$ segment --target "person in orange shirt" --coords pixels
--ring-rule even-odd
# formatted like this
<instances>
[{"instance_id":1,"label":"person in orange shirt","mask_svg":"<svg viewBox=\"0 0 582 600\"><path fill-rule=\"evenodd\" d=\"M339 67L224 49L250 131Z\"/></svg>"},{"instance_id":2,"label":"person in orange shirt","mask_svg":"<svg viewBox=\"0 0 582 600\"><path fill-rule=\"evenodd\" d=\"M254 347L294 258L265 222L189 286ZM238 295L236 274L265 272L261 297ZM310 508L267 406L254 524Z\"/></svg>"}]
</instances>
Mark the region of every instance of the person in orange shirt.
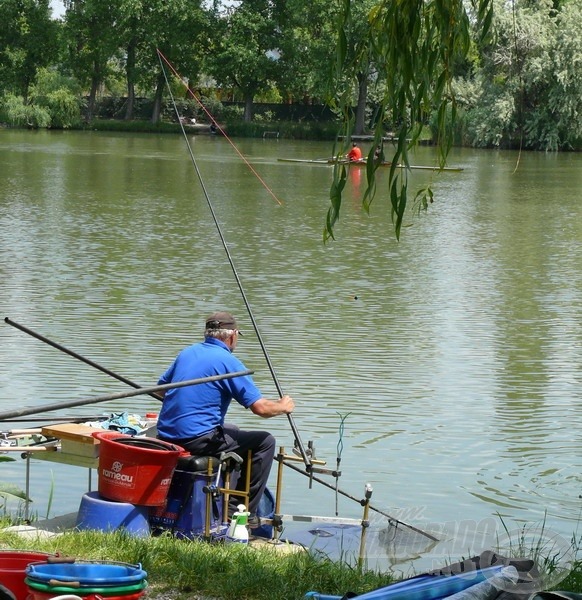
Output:
<instances>
[{"instance_id":1,"label":"person in orange shirt","mask_svg":"<svg viewBox=\"0 0 582 600\"><path fill-rule=\"evenodd\" d=\"M350 151L347 153L346 158L351 162L358 162L362 160L362 152L355 142L354 142Z\"/></svg>"}]
</instances>

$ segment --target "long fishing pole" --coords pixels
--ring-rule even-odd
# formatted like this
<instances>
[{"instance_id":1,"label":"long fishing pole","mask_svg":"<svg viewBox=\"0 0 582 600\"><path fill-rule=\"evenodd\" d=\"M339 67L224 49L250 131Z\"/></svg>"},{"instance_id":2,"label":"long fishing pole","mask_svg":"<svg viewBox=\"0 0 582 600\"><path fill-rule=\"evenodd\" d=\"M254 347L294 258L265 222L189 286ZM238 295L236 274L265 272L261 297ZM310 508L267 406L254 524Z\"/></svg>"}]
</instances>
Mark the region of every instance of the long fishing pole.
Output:
<instances>
[{"instance_id":1,"label":"long fishing pole","mask_svg":"<svg viewBox=\"0 0 582 600\"><path fill-rule=\"evenodd\" d=\"M8 317L4 317L4 322L37 339L75 358L128 385L135 388L141 388L142 386L100 365L92 360L81 355L74 351L69 349L62 345L32 330L27 327L12 320ZM158 400L162 401L164 397L155 393L149 393L150 396Z\"/></svg>"},{"instance_id":2,"label":"long fishing pole","mask_svg":"<svg viewBox=\"0 0 582 600\"><path fill-rule=\"evenodd\" d=\"M190 157L198 178L211 214L236 281L258 339L269 369L280 396L284 395L280 385L267 349L264 343L240 279L219 224L204 182L190 144L176 105L163 63L164 60L176 77L182 81L178 74L169 62L158 49L158 55L165 80L171 99ZM309 475L314 480L334 490L338 486L332 486L323 480L313 476L311 460L307 455L291 414L287 415L296 442L297 448L305 465L306 471L301 471L292 465L285 463L305 475ZM424 535L433 540L437 539L411 526L389 517L393 522L397 522ZM337 488L337 493L354 500L358 500L347 493Z\"/></svg>"},{"instance_id":3,"label":"long fishing pole","mask_svg":"<svg viewBox=\"0 0 582 600\"><path fill-rule=\"evenodd\" d=\"M197 176L210 212L232 271L257 337L265 359L280 398L284 395L273 365L254 316L232 257L229 251L226 241L219 223L202 176L184 128L167 76L161 52L158 49L158 55L161 67L169 94L185 141L188 149L189 155ZM311 461L306 452L293 418L292 414L286 414L298 449L307 469L311 469Z\"/></svg>"},{"instance_id":4,"label":"long fishing pole","mask_svg":"<svg viewBox=\"0 0 582 600\"><path fill-rule=\"evenodd\" d=\"M99 415L91 415L69 416L57 416L59 423L77 423L103 420L103 414ZM47 417L28 417L26 418L10 418L2 419L1 423L30 423L45 422Z\"/></svg>"},{"instance_id":5,"label":"long fishing pole","mask_svg":"<svg viewBox=\"0 0 582 600\"><path fill-rule=\"evenodd\" d=\"M152 392L164 391L170 389L196 385L226 379L253 374L255 371L248 370L240 371L177 382L141 388L131 391L114 393L98 397L54 403L41 406L29 407L8 411L0 412L0 422L4 419L10 419L27 415L53 411L54 410L91 404L131 397Z\"/></svg>"}]
</instances>

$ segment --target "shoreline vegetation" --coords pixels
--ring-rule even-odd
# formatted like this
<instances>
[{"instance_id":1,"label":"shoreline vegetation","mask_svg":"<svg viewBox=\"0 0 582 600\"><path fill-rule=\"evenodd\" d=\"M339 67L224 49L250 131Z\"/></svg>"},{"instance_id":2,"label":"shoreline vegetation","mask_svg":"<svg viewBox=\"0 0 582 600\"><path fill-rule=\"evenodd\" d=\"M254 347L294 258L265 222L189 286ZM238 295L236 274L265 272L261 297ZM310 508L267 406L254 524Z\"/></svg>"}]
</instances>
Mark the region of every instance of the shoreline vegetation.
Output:
<instances>
[{"instance_id":1,"label":"shoreline vegetation","mask_svg":"<svg viewBox=\"0 0 582 600\"><path fill-rule=\"evenodd\" d=\"M340 139L340 127L338 123L330 122L312 122L266 121L247 122L241 121L228 121L219 124L221 130L229 137L258 138L274 140L285 139L313 141L328 141L333 142ZM160 121L156 123L146 120L94 119L90 122L83 122L67 128L41 128L0 123L0 127L18 129L44 129L57 132L70 131L91 131L137 133L172 134L182 134L182 127L180 123L168 121ZM184 129L187 134L198 135L222 135L220 130L213 134L208 123L184 124ZM428 127L418 143L425 145L433 144L431 133ZM373 141L373 133L368 135L352 136L352 140Z\"/></svg>"},{"instance_id":2,"label":"shoreline vegetation","mask_svg":"<svg viewBox=\"0 0 582 600\"><path fill-rule=\"evenodd\" d=\"M346 147L350 140L344 141L342 125L334 121L273 121L259 120L249 122L231 119L219 122L220 130L211 133L210 123L200 122L183 124L186 134L226 136L236 138L256 138L274 141L285 139L291 140L324 141L337 144L345 141ZM148 119L137 118L130 120L111 118L94 118L90 122L84 121L76 123L68 127L40 127L28 125L0 122L0 129L14 129L45 130L58 132L71 131L165 134L182 134L182 125L176 121L162 120L155 123ZM438 146L431 127L426 125L415 144L425 146ZM374 142L374 131L369 131L359 135L353 134L350 139L357 142L370 143ZM398 140L391 132L386 132L383 142L388 143ZM517 140L514 144L508 145L503 149L521 149ZM469 147L457 140L451 145L455 147ZM575 153L582 151L582 147L572 147L568 150Z\"/></svg>"},{"instance_id":3,"label":"shoreline vegetation","mask_svg":"<svg viewBox=\"0 0 582 600\"><path fill-rule=\"evenodd\" d=\"M148 589L145 596L148 600L301 600L308 591L316 591L322 594L343 596L349 592L359 595L391 584L400 579L395 574L368 569L365 561L361 567L350 564L349 556L336 562L324 556L302 551L298 552L281 551L265 546L253 547L239 544L209 543L202 541L181 540L168 535L156 537L135 537L121 531L106 533L94 531L67 531L51 537L23 535L5 529L0 532L0 548L50 553L82 560L112 561L140 565L148 574ZM579 540L573 537L570 553L573 558L569 564L567 575L556 579L556 572L564 567L558 564L563 557L544 556L539 548L512 548L511 557L527 557L535 560L543 576L556 583L551 587L563 591L582 593L582 560L579 556ZM443 566L468 558L463 556L443 561ZM410 572L407 577L420 574Z\"/></svg>"},{"instance_id":4,"label":"shoreline vegetation","mask_svg":"<svg viewBox=\"0 0 582 600\"><path fill-rule=\"evenodd\" d=\"M340 127L333 123L323 123L265 122L257 122L229 121L219 124L220 128L215 135L210 132L210 124L204 123L198 123L194 125L183 125L186 133L196 135L213 135L222 136L220 129L230 137L239 137L273 139L295 139L329 141L336 139ZM75 128L77 130L105 131L139 133L159 133L182 134L182 126L176 122L161 121L155 124L148 120L138 120L128 121L109 119L95 119L90 122Z\"/></svg>"}]
</instances>

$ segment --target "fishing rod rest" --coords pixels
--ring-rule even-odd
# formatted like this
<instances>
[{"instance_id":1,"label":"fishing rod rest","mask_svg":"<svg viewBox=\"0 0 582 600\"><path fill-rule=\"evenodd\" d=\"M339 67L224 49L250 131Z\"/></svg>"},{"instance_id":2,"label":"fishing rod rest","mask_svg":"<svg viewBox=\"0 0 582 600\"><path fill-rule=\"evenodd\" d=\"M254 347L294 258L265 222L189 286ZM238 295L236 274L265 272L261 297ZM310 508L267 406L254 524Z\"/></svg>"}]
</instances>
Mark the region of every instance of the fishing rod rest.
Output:
<instances>
[{"instance_id":1,"label":"fishing rod rest","mask_svg":"<svg viewBox=\"0 0 582 600\"><path fill-rule=\"evenodd\" d=\"M369 515L370 501L373 491L371 484L367 483L365 486L365 497L359 502L364 509L363 516L361 524L362 528L366 528L370 526Z\"/></svg>"},{"instance_id":2,"label":"fishing rod rest","mask_svg":"<svg viewBox=\"0 0 582 600\"><path fill-rule=\"evenodd\" d=\"M209 462L207 475L210 478L215 477L213 482L208 484L203 487L203 492L215 498L221 493L223 497L223 520L226 524L229 497L231 494L231 477L233 472L240 472L243 461L242 457L236 453L232 452L222 452L218 458L218 468L214 476L212 461ZM243 496L247 501L250 495L248 482L244 491L236 494ZM209 511L211 503L207 502L207 523L209 523ZM223 486L219 485L224 471L224 477ZM251 458L249 450L249 462Z\"/></svg>"},{"instance_id":3,"label":"fishing rod rest","mask_svg":"<svg viewBox=\"0 0 582 600\"><path fill-rule=\"evenodd\" d=\"M219 464L216 476L216 480L214 486L217 490L218 489L223 467L227 472L230 468L230 471L240 471L243 460L239 455L234 452L223 452L218 456Z\"/></svg>"},{"instance_id":4,"label":"fishing rod rest","mask_svg":"<svg viewBox=\"0 0 582 600\"><path fill-rule=\"evenodd\" d=\"M336 470L322 467L328 463L324 460L320 460L315 457L315 449L314 442L310 440L307 447L306 453L310 460L310 464L305 466L306 472L310 474L316 473L329 475L337 479L337 478L341 476L341 470L335 469ZM292 452L297 456L301 456L301 454L296 441ZM298 461L295 457L288 456L284 459ZM320 465L322 466L315 466Z\"/></svg>"},{"instance_id":5,"label":"fishing rod rest","mask_svg":"<svg viewBox=\"0 0 582 600\"><path fill-rule=\"evenodd\" d=\"M366 483L364 499L360 502L363 507L363 514L361 524L360 553L359 551L358 565L360 569L363 567L365 556L366 538L367 530L370 525L369 517L370 503L370 499L372 495L373 489L370 483Z\"/></svg>"},{"instance_id":6,"label":"fishing rod rest","mask_svg":"<svg viewBox=\"0 0 582 600\"><path fill-rule=\"evenodd\" d=\"M314 443L311 439L309 442L308 440L308 445L306 450L304 450L306 457L308 457L311 464L315 459L315 452ZM294 440L294 446L292 450L294 454L302 458L303 460L303 455L301 451L301 448L297 439Z\"/></svg>"}]
</instances>

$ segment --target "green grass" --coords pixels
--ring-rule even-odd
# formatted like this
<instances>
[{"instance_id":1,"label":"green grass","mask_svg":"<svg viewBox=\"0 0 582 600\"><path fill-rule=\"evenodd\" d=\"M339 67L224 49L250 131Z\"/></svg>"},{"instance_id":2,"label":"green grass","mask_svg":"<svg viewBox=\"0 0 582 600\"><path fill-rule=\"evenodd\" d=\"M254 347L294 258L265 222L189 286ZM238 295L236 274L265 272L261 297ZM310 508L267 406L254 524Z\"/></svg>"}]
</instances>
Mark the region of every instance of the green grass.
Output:
<instances>
[{"instance_id":1,"label":"green grass","mask_svg":"<svg viewBox=\"0 0 582 600\"><path fill-rule=\"evenodd\" d=\"M563 538L547 528L546 515L539 524L523 524L517 528L510 528L501 516L499 516L505 535L504 547L500 552L506 556L517 557L526 557L534 560L540 573L539 584L542 590L557 589L578 592L582 591L582 561L580 557L580 539L575 531L569 543Z\"/></svg>"},{"instance_id":2,"label":"green grass","mask_svg":"<svg viewBox=\"0 0 582 600\"><path fill-rule=\"evenodd\" d=\"M149 586L148 597L155 600L157 594L164 594L175 600L190 600L197 596L225 600L302 600L307 591L317 591L323 594L342 596L347 592L362 594L390 584L394 581L390 574L361 569L304 552L284 553L267 548L256 548L235 544L210 544L200 541L178 540L168 535L149 538L137 538L118 532L107 534L92 531L70 532L43 540L27 540L12 532L0 531L0 547L41 552L57 553L79 559L115 561L141 565L147 571ZM556 579L554 589L582 593L582 561L578 559L579 543L574 539L570 554L576 558L571 562L568 576ZM512 549L512 556L536 558L541 570L546 570L551 577L555 556L541 556L539 544L533 548L520 545Z\"/></svg>"},{"instance_id":3,"label":"green grass","mask_svg":"<svg viewBox=\"0 0 582 600\"><path fill-rule=\"evenodd\" d=\"M136 538L117 532L109 534L88 531L68 533L41 541L24 540L12 532L0 532L0 546L9 548L54 553L86 560L104 560L140 564L147 571L150 588L148 596L155 598L156 594L171 591L172 600L191 600L193 594L228 600L301 600L307 591L315 590L322 593L342 596L347 590L360 594L392 583L390 575L364 571L325 559L317 559L305 552L283 554L268 548L256 548L235 544L209 544L197 541L177 540L168 535L150 538Z\"/></svg>"}]
</instances>

